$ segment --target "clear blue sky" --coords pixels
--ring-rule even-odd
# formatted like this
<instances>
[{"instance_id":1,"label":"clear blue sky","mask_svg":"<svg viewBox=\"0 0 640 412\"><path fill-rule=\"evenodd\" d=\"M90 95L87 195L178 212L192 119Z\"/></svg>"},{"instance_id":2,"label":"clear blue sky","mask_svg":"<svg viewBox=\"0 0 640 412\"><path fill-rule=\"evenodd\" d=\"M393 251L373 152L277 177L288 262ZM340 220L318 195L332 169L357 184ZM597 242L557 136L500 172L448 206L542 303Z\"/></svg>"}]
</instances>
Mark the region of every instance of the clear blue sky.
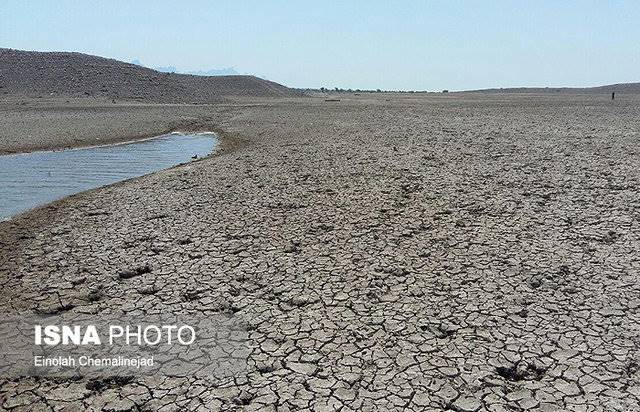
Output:
<instances>
[{"instance_id":1,"label":"clear blue sky","mask_svg":"<svg viewBox=\"0 0 640 412\"><path fill-rule=\"evenodd\" d=\"M389 1L276 1L177 1L0 0L0 47L45 51L77 51L129 61L136 58L150 66L175 66L182 71L234 66L240 73L253 73L293 87L332 87L435 90L519 86L583 86L640 81L640 1L549 1L545 0L513 1L490 0L478 1Z\"/></svg>"}]
</instances>

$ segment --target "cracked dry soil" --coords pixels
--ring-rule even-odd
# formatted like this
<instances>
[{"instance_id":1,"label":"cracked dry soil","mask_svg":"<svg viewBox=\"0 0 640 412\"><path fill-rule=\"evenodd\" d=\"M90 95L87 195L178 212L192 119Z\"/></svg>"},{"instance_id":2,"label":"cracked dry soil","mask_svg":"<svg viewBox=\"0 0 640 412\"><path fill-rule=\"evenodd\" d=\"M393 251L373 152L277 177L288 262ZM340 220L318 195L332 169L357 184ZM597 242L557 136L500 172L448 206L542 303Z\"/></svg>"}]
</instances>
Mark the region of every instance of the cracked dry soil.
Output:
<instances>
[{"instance_id":1,"label":"cracked dry soil","mask_svg":"<svg viewBox=\"0 0 640 412\"><path fill-rule=\"evenodd\" d=\"M216 106L194 108L194 116L207 116L200 125L222 131L223 149L219 154L194 163L72 197L0 225L1 303L5 313L189 313L233 313L247 326L252 350L246 375L227 380L144 377L101 379L20 378L0 380L0 406L11 411L42 410L270 410L635 411L640 410L639 236L640 202L640 99L630 96L611 102L604 96L380 96L328 102L321 99L277 100L216 110Z\"/></svg>"}]
</instances>

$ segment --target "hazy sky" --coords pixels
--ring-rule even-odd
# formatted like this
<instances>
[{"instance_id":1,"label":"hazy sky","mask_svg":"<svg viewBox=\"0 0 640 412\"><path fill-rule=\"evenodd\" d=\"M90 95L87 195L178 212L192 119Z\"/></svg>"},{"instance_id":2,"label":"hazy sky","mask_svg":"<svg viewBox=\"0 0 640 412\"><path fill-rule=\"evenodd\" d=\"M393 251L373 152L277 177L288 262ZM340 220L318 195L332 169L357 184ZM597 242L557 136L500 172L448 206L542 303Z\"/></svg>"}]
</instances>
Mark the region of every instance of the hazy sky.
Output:
<instances>
[{"instance_id":1,"label":"hazy sky","mask_svg":"<svg viewBox=\"0 0 640 412\"><path fill-rule=\"evenodd\" d=\"M0 47L45 51L77 51L129 61L135 58L150 66L175 66L182 71L234 66L240 73L252 73L294 87L327 87L431 90L519 86L584 86L623 82L640 81L640 1L548 1L544 0L512 1L487 0L483 1L389 1L295 1L177 1L0 0Z\"/></svg>"}]
</instances>

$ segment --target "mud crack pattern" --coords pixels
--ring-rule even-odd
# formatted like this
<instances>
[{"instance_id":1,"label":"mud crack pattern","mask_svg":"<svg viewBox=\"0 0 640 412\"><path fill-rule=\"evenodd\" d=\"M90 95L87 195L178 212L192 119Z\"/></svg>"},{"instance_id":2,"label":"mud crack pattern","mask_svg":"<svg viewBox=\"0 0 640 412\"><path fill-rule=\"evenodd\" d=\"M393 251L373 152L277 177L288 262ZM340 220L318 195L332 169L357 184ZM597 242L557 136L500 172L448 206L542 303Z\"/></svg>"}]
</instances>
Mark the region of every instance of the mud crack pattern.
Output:
<instances>
[{"instance_id":1,"label":"mud crack pattern","mask_svg":"<svg viewBox=\"0 0 640 412\"><path fill-rule=\"evenodd\" d=\"M640 410L639 265L640 101L573 96L381 97L333 102L305 98L208 112L208 119L230 139L241 136L246 145L201 161L74 197L2 225L0 249L3 311L14 313L220 313L229 312L243 320L252 348L247 374L230 380L178 379L157 377L65 380L27 378L1 381L0 403L6 410L277 410L626 411Z\"/></svg>"}]
</instances>

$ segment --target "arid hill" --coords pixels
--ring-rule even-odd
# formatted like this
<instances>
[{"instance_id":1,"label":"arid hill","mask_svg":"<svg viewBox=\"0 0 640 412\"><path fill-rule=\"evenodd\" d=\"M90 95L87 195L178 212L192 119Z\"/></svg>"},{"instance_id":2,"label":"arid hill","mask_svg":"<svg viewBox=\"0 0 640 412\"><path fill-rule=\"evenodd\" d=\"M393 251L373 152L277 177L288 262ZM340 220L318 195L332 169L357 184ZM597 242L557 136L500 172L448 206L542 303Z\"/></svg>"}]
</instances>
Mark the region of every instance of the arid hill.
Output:
<instances>
[{"instance_id":1,"label":"arid hill","mask_svg":"<svg viewBox=\"0 0 640 412\"><path fill-rule=\"evenodd\" d=\"M165 73L112 59L79 53L63 52L36 52L0 48L0 95L53 96L86 96L164 102L214 102L228 96L245 96L262 97L293 96L301 93L297 90L286 87L277 83L246 75L218 76L201 76Z\"/></svg>"},{"instance_id":2,"label":"arid hill","mask_svg":"<svg viewBox=\"0 0 640 412\"><path fill-rule=\"evenodd\" d=\"M509 88L497 88L473 90L467 92L490 93L561 93L584 94L594 94L598 93L609 94L613 92L619 93L640 94L640 83L621 83L592 87L581 88L567 87L531 87Z\"/></svg>"}]
</instances>

